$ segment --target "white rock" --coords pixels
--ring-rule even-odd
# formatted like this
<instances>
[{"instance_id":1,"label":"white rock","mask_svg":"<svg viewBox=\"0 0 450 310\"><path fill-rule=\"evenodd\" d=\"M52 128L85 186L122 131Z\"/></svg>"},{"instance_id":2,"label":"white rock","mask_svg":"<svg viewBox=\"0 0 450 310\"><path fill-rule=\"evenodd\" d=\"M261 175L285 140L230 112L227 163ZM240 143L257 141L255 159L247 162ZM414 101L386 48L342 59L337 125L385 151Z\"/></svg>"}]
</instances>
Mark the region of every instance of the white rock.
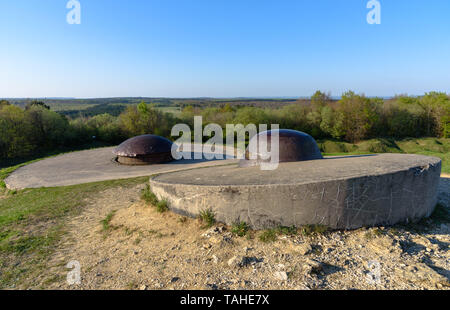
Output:
<instances>
[{"instance_id":1,"label":"white rock","mask_svg":"<svg viewBox=\"0 0 450 310\"><path fill-rule=\"evenodd\" d=\"M218 262L218 259L216 255L212 255L212 259L215 264L219 263Z\"/></svg>"},{"instance_id":2,"label":"white rock","mask_svg":"<svg viewBox=\"0 0 450 310\"><path fill-rule=\"evenodd\" d=\"M288 280L288 276L286 272L282 271L278 271L274 273L274 277L278 280L282 281L286 281Z\"/></svg>"}]
</instances>

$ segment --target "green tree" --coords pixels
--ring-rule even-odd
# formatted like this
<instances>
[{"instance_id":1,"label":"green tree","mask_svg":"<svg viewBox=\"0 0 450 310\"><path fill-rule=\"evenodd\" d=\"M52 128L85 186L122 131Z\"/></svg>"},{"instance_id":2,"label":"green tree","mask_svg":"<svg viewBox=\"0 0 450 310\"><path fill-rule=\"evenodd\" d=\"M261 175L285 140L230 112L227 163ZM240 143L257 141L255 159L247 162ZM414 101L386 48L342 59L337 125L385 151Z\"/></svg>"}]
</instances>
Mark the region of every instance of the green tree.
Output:
<instances>
[{"instance_id":1,"label":"green tree","mask_svg":"<svg viewBox=\"0 0 450 310\"><path fill-rule=\"evenodd\" d=\"M48 110L50 110L50 106L46 105L45 102L36 100L34 100L32 101L26 105L25 109L27 110L31 109L31 108L36 106L44 108Z\"/></svg>"},{"instance_id":2,"label":"green tree","mask_svg":"<svg viewBox=\"0 0 450 310\"><path fill-rule=\"evenodd\" d=\"M423 110L425 121L426 119L426 136L447 136L446 131L448 131L449 122L450 106L450 99L448 95L444 93L440 92L429 92L419 99L419 104Z\"/></svg>"},{"instance_id":3,"label":"green tree","mask_svg":"<svg viewBox=\"0 0 450 310\"><path fill-rule=\"evenodd\" d=\"M329 93L325 93L318 90L318 91L315 92L311 98L311 106L313 111L319 111L326 106L331 102L331 94Z\"/></svg>"},{"instance_id":4,"label":"green tree","mask_svg":"<svg viewBox=\"0 0 450 310\"><path fill-rule=\"evenodd\" d=\"M0 110L0 158L11 158L28 156L36 148L30 141L29 137L33 131L29 123L25 121L25 112L20 108L13 105L2 106Z\"/></svg>"},{"instance_id":5,"label":"green tree","mask_svg":"<svg viewBox=\"0 0 450 310\"><path fill-rule=\"evenodd\" d=\"M356 142L362 140L362 139L371 137L376 129L379 118L379 108L383 101L378 98L370 99L365 97L364 95L358 95L351 91L348 91L342 95L341 99L337 108L339 120L339 128L335 128L340 134L343 130L345 133L345 139L350 142Z\"/></svg>"},{"instance_id":6,"label":"green tree","mask_svg":"<svg viewBox=\"0 0 450 310\"><path fill-rule=\"evenodd\" d=\"M10 105L10 103L6 100L0 100L0 109L4 106Z\"/></svg>"}]
</instances>

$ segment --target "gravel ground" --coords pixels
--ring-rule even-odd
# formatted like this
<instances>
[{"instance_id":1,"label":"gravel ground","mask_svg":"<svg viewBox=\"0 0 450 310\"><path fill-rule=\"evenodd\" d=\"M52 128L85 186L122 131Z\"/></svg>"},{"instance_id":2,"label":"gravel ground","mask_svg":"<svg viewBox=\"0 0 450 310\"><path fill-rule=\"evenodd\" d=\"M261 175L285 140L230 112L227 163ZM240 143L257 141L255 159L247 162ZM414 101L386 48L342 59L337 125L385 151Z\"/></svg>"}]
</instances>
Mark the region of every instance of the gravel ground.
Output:
<instances>
[{"instance_id":1,"label":"gravel ground","mask_svg":"<svg viewBox=\"0 0 450 310\"><path fill-rule=\"evenodd\" d=\"M72 219L68 226L69 233L49 263L49 268L23 288L75 289L298 289L450 289L450 222L438 220L426 220L419 225L398 226L391 228L374 228L351 231L339 231L309 235L279 235L274 242L262 242L259 238L260 232L250 232L245 238L231 234L230 228L219 224L205 229L198 220L183 218L169 212L161 214L139 200L139 192L142 187L107 190L94 200L81 216ZM81 264L81 284L69 286L66 281L67 270L66 263L75 259ZM439 201L448 210L450 206L450 178L441 178ZM103 230L101 221L115 209L108 230Z\"/></svg>"}]
</instances>

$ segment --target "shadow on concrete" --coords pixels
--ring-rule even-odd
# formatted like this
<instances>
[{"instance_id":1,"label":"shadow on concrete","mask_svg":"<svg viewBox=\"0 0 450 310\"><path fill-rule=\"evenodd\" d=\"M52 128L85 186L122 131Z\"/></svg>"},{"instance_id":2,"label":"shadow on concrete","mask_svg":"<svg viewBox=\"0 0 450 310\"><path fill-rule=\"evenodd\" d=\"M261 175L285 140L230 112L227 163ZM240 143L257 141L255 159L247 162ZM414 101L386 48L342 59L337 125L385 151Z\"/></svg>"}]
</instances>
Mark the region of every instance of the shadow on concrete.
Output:
<instances>
[{"instance_id":1,"label":"shadow on concrete","mask_svg":"<svg viewBox=\"0 0 450 310\"><path fill-rule=\"evenodd\" d=\"M234 159L235 157L224 155L223 158L215 158L217 154L211 153L195 153L193 152L188 156L185 153L182 157L189 157L192 159L185 159L183 158L179 160L175 160L168 162L167 162L155 164L152 165L158 165L162 164L167 165L177 165L196 164L206 162L219 161L231 159ZM132 165L125 165L118 162L117 157L115 157L111 158L111 160L114 164L126 166L134 166ZM153 164L147 164L149 165L142 165L145 166L150 166Z\"/></svg>"}]
</instances>

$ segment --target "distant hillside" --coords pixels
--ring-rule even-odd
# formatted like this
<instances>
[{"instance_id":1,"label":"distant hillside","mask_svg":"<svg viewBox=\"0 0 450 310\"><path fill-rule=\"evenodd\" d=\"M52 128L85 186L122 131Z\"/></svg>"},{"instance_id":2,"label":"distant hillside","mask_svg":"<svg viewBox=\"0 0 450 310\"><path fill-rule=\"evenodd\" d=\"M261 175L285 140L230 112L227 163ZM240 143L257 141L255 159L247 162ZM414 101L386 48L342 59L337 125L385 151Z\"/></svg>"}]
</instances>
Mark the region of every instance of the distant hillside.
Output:
<instances>
[{"instance_id":1,"label":"distant hillside","mask_svg":"<svg viewBox=\"0 0 450 310\"><path fill-rule=\"evenodd\" d=\"M187 106L201 107L222 106L228 104L232 106L249 106L267 108L281 107L287 105L295 103L306 105L310 105L310 99L284 98L161 98L139 97L119 97L115 98L67 99L47 98L49 99L39 99L47 104L54 111L59 112L69 117L74 118L81 116L85 117L89 117L105 113L117 116L125 110L127 105L132 105L137 104L143 101L147 103L152 104L169 112L176 112ZM14 99L7 99L10 103L24 107L36 98L16 98Z\"/></svg>"}]
</instances>

